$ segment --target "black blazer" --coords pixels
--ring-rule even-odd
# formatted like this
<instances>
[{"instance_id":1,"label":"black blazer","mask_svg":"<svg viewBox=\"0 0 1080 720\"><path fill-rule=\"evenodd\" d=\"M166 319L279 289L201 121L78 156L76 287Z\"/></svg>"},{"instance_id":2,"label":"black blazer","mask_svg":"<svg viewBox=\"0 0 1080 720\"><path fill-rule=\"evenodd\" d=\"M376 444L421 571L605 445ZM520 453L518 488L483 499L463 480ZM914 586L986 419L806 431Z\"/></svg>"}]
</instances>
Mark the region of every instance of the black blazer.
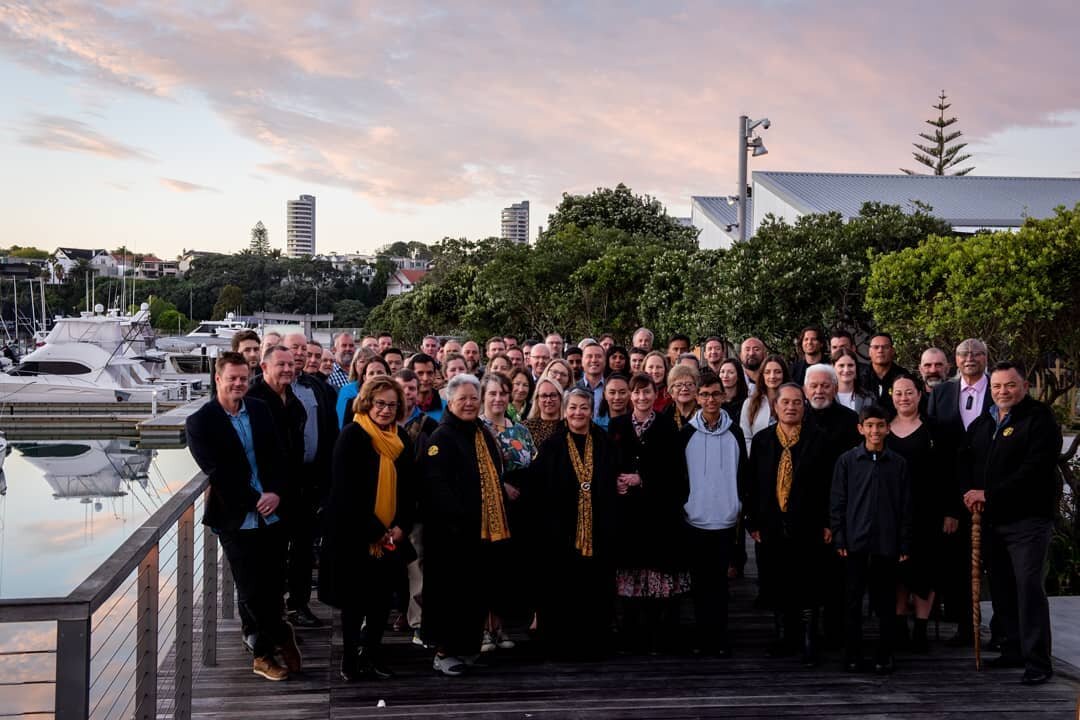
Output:
<instances>
[{"instance_id":1,"label":"black blazer","mask_svg":"<svg viewBox=\"0 0 1080 720\"><path fill-rule=\"evenodd\" d=\"M928 397L927 408L927 415L943 435L944 440L956 446L960 444L965 432L959 408L959 399L961 382L959 378L953 378L935 387ZM988 383L983 400L982 415L988 414L993 404Z\"/></svg>"},{"instance_id":2,"label":"black blazer","mask_svg":"<svg viewBox=\"0 0 1080 720\"><path fill-rule=\"evenodd\" d=\"M209 478L210 492L205 505L203 523L219 531L237 531L249 512L254 511L259 495L250 484L252 470L239 437L226 412L215 397L212 398L186 420L186 431L189 450L200 468ZM281 472L283 465L279 444L270 411L264 403L254 398L245 398L244 402L250 419L260 482L265 492L272 492L282 496L286 479Z\"/></svg>"},{"instance_id":3,"label":"black blazer","mask_svg":"<svg viewBox=\"0 0 1080 720\"><path fill-rule=\"evenodd\" d=\"M962 473L960 490L983 489L986 495L986 512L992 523L999 524L1030 518L1054 519L1061 486L1055 472L1062 445L1062 433L1052 410L1045 404L1027 396L1012 409L1006 425L999 429L993 417L988 414L980 416L969 427L959 455L958 467Z\"/></svg>"},{"instance_id":4,"label":"black blazer","mask_svg":"<svg viewBox=\"0 0 1080 720\"><path fill-rule=\"evenodd\" d=\"M791 449L793 464L793 480L787 513L781 512L776 495L777 473L782 451L774 426L758 433L753 437L749 459L751 478L745 506L746 526L749 531L761 531L763 542L779 537L821 544L824 530L830 526L830 494L834 460L830 452L831 442L815 424L804 421L799 440Z\"/></svg>"}]
</instances>

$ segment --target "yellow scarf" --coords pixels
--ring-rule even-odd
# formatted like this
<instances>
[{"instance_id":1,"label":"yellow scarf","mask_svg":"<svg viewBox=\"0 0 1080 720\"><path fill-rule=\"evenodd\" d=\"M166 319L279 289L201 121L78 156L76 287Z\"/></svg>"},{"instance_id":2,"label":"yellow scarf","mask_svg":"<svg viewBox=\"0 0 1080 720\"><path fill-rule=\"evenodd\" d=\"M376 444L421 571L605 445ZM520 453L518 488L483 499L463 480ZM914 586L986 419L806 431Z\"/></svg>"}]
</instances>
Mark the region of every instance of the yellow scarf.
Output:
<instances>
[{"instance_id":1,"label":"yellow scarf","mask_svg":"<svg viewBox=\"0 0 1080 720\"><path fill-rule=\"evenodd\" d=\"M475 434L475 449L481 482L481 539L496 542L511 538L503 500L503 493L497 470L484 438L486 430L478 427Z\"/></svg>"},{"instance_id":2,"label":"yellow scarf","mask_svg":"<svg viewBox=\"0 0 1080 720\"><path fill-rule=\"evenodd\" d=\"M801 431L801 425L797 427L790 436L786 435L778 422L776 428L777 436L783 450L781 456L777 472L776 494L781 512L787 512L790 494L793 482L793 462L790 448L799 442Z\"/></svg>"},{"instance_id":3,"label":"yellow scarf","mask_svg":"<svg viewBox=\"0 0 1080 720\"><path fill-rule=\"evenodd\" d=\"M591 494L591 485L593 474L593 444L591 433L587 433L583 458L578 452L571 433L567 432L567 438L570 460L579 484L575 547L580 553L582 557L593 557L593 512Z\"/></svg>"},{"instance_id":4,"label":"yellow scarf","mask_svg":"<svg viewBox=\"0 0 1080 720\"><path fill-rule=\"evenodd\" d=\"M368 414L356 413L353 420L366 432L371 439L372 445L379 457L378 481L374 511L375 515L385 527L389 528L396 514L397 480L395 461L403 451L404 445L397 433L396 426L384 431L378 427ZM382 548L380 543L372 543L369 547L370 554L375 557L382 557Z\"/></svg>"}]
</instances>

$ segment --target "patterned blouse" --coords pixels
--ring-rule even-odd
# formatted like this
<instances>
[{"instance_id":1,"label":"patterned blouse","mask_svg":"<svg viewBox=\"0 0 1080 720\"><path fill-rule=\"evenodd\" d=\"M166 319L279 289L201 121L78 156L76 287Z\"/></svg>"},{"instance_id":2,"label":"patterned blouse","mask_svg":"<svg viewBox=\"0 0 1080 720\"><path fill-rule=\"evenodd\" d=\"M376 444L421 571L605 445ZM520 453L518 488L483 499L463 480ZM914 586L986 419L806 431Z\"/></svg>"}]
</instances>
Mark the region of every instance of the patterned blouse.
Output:
<instances>
[{"instance_id":1,"label":"patterned blouse","mask_svg":"<svg viewBox=\"0 0 1080 720\"><path fill-rule=\"evenodd\" d=\"M531 433L523 424L508 420L504 429L500 433L487 418L481 418L484 424L495 438L499 446L505 472L528 467L536 456L537 452Z\"/></svg>"}]
</instances>

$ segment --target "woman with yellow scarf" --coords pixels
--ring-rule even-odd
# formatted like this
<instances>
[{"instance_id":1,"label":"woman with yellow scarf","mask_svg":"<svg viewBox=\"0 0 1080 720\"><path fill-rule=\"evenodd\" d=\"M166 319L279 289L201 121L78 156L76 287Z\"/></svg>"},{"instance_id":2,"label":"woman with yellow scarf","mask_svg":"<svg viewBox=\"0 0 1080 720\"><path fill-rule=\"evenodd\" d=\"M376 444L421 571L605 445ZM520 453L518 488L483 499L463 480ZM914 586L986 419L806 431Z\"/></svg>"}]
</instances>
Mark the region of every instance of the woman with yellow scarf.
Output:
<instances>
[{"instance_id":1,"label":"woman with yellow scarf","mask_svg":"<svg viewBox=\"0 0 1080 720\"><path fill-rule=\"evenodd\" d=\"M415 555L407 538L414 517L414 455L408 435L397 424L404 416L405 403L402 391L393 379L383 376L366 380L353 406L352 421L344 426L333 451L330 497L327 504L319 579L320 599L341 610L344 651L341 663L341 677L347 681L369 678L388 679L394 676L380 658L381 639L388 618L394 584Z\"/></svg>"}]
</instances>

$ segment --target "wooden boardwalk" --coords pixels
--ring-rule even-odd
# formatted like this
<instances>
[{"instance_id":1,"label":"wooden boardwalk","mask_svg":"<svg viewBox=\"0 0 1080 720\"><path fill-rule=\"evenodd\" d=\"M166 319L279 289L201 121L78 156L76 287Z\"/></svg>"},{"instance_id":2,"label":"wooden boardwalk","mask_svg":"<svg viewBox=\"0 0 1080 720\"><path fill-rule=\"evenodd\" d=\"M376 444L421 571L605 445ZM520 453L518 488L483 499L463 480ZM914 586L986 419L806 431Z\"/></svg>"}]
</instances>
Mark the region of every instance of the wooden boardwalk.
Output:
<instances>
[{"instance_id":1,"label":"wooden boardwalk","mask_svg":"<svg viewBox=\"0 0 1080 720\"><path fill-rule=\"evenodd\" d=\"M974 670L971 649L950 649L936 641L929 656L897 655L898 672L888 677L841 672L839 653L829 653L822 666L807 671L794 659L771 660L764 655L772 618L752 609L753 581L748 579L733 585L732 623L736 656L726 660L682 656L616 657L597 663L550 663L538 658L526 639L512 651L499 651L488 667L462 678L444 678L431 671L431 652L410 644L410 635L387 632L386 657L399 676L392 681L345 684L337 674L341 653L340 625L327 607L315 604L312 609L328 622L325 628L299 631L305 671L285 682L271 683L251 674L251 656L242 648L238 620L220 620L217 668L199 668L193 695L193 717L285 720L357 718L550 718L615 717L632 718L913 717L936 718L1076 718L1080 669L1058 661L1054 680L1034 689L1019 685L1019 670ZM956 626L941 624L941 637L950 637Z\"/></svg>"}]
</instances>

